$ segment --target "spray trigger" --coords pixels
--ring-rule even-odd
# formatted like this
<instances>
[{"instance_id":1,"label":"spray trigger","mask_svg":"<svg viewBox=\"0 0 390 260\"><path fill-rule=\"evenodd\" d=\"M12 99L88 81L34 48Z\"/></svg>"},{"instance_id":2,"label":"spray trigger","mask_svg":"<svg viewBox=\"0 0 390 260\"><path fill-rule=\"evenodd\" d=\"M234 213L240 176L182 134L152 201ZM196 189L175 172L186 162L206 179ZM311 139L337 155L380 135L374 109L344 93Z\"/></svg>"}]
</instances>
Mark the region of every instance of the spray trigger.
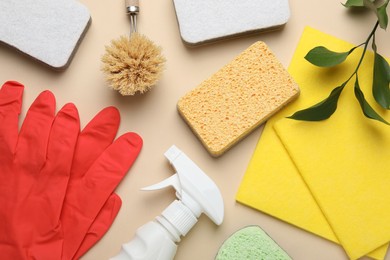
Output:
<instances>
[{"instance_id":1,"label":"spray trigger","mask_svg":"<svg viewBox=\"0 0 390 260\"><path fill-rule=\"evenodd\" d=\"M179 199L181 199L181 196L182 190L178 174L177 173L167 178L160 182L143 188L140 190L146 191L150 191L163 189L168 187L171 186L176 190L176 193Z\"/></svg>"}]
</instances>

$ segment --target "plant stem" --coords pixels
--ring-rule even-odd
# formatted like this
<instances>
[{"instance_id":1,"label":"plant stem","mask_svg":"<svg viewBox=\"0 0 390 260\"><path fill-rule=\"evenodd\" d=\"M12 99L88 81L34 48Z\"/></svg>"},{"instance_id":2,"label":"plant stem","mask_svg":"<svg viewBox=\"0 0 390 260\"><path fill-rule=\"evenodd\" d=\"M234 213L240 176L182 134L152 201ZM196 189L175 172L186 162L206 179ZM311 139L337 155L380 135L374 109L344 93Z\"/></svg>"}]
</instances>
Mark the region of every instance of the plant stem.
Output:
<instances>
[{"instance_id":1,"label":"plant stem","mask_svg":"<svg viewBox=\"0 0 390 260\"><path fill-rule=\"evenodd\" d=\"M366 40L363 44L364 44L364 47L363 52L361 56L357 66L355 70L351 75L346 81L346 83L355 75L357 75L358 70L360 67L365 55L367 50L368 44L370 42L371 38L375 37L375 33L379 25L379 21L377 21L371 32ZM375 49L374 51L376 51Z\"/></svg>"}]
</instances>

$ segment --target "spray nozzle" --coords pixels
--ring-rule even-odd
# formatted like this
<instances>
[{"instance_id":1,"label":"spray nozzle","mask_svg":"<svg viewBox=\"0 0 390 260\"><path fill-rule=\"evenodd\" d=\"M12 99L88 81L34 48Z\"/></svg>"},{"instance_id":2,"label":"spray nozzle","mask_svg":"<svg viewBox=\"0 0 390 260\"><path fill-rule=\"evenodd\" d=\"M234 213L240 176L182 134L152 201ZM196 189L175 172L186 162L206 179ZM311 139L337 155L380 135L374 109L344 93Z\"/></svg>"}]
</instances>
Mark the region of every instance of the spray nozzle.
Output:
<instances>
[{"instance_id":1,"label":"spray nozzle","mask_svg":"<svg viewBox=\"0 0 390 260\"><path fill-rule=\"evenodd\" d=\"M165 188L171 186L175 189L178 200L174 200L154 221L150 221L138 229L136 233L135 238L128 243L122 245L122 251L115 257L110 260L146 260L150 259L163 260L173 260L176 252L177 244L180 240L181 236L185 236L189 231L197 222L200 215L204 213L218 225L222 224L224 213L224 208L222 196L217 186L197 165L175 146L172 146L164 155L178 172L159 183L143 188L143 190L155 190Z\"/></svg>"},{"instance_id":2,"label":"spray nozzle","mask_svg":"<svg viewBox=\"0 0 390 260\"><path fill-rule=\"evenodd\" d=\"M175 146L172 146L164 155L176 170L178 172L159 183L143 188L143 190L156 190L172 186L176 191L176 196L193 214L197 219L201 213L205 213L215 224L219 225L222 223L224 214L224 206L222 196L217 186L190 158Z\"/></svg>"}]
</instances>

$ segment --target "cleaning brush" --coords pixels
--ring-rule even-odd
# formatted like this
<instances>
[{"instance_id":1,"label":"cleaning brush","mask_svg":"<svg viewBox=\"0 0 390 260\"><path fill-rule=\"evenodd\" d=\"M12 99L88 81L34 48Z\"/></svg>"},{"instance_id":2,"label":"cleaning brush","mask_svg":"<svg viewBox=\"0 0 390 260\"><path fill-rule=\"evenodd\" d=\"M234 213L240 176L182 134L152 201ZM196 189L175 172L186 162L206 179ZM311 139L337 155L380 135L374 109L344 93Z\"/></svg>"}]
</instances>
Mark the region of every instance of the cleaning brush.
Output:
<instances>
[{"instance_id":1,"label":"cleaning brush","mask_svg":"<svg viewBox=\"0 0 390 260\"><path fill-rule=\"evenodd\" d=\"M139 4L138 0L126 0L126 5L127 13L130 17L130 36L122 36L118 39L111 41L111 45L106 46L106 52L102 57L103 64L102 69L106 76L106 79L112 89L117 90L122 95L133 95L137 93L144 93L150 90L157 82L161 77L164 66L166 60L162 54L162 49L145 36L137 32L137 16L139 12Z\"/></svg>"}]
</instances>

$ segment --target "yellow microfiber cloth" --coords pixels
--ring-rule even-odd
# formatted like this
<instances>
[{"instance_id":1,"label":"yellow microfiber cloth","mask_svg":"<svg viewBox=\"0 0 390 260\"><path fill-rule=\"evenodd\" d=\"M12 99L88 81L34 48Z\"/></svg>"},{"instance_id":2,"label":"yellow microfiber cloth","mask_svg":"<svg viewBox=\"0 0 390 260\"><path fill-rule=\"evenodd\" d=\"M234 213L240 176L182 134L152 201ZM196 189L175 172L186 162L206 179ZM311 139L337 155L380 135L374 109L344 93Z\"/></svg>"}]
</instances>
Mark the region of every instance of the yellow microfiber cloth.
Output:
<instances>
[{"instance_id":1,"label":"yellow microfiber cloth","mask_svg":"<svg viewBox=\"0 0 390 260\"><path fill-rule=\"evenodd\" d=\"M371 252L369 256L376 259L383 259L387 248L385 244L390 240L389 225L390 211L388 207L390 196L387 190L390 181L389 170L386 161L390 154L390 128L382 123L365 118L353 93L353 82L347 85L339 100L339 108L329 120L318 122L304 122L287 119L278 120L290 115L294 112L312 105L325 98L333 88L340 85L351 75L360 57L361 50L356 50L344 63L336 68L328 69L315 67L304 59L307 52L319 44L335 51L346 51L354 46L348 43L314 29L306 27L288 70L302 89L300 98L268 121L237 193L237 201L262 211L335 242L340 241L350 258L355 259ZM366 60L359 72L360 85L369 103L378 111L380 110L371 97L371 89L373 54L367 53Z\"/></svg>"}]
</instances>

